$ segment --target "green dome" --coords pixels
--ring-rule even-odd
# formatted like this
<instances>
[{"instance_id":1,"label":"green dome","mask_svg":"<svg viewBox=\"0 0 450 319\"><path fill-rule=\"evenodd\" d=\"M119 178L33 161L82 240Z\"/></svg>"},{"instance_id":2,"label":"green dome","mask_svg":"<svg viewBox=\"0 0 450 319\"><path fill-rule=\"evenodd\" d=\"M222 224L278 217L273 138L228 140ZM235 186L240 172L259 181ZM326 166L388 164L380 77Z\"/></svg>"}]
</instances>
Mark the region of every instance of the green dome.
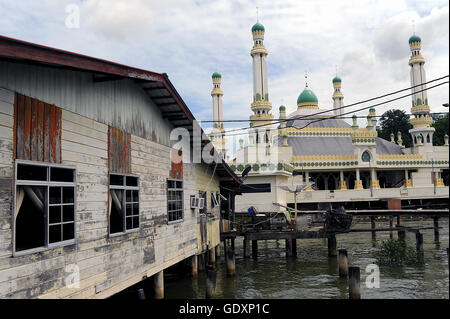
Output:
<instances>
[{"instance_id":1,"label":"green dome","mask_svg":"<svg viewBox=\"0 0 450 319\"><path fill-rule=\"evenodd\" d=\"M279 107L280 112L281 111L285 111L286 109L286 107L282 105Z\"/></svg>"},{"instance_id":2,"label":"green dome","mask_svg":"<svg viewBox=\"0 0 450 319\"><path fill-rule=\"evenodd\" d=\"M265 29L263 25L259 23L255 23L257 24L253 25L252 30L251 28L252 32L258 31L262 31L265 32Z\"/></svg>"},{"instance_id":3,"label":"green dome","mask_svg":"<svg viewBox=\"0 0 450 319\"><path fill-rule=\"evenodd\" d=\"M284 133L283 138L288 138L288 136L289 135L285 134Z\"/></svg>"},{"instance_id":4,"label":"green dome","mask_svg":"<svg viewBox=\"0 0 450 319\"><path fill-rule=\"evenodd\" d=\"M217 72L215 72L212 74L212 78L221 78L221 74Z\"/></svg>"},{"instance_id":5,"label":"green dome","mask_svg":"<svg viewBox=\"0 0 450 319\"><path fill-rule=\"evenodd\" d=\"M448 138L449 136L446 134L445 133L444 138Z\"/></svg>"},{"instance_id":6,"label":"green dome","mask_svg":"<svg viewBox=\"0 0 450 319\"><path fill-rule=\"evenodd\" d=\"M393 137L394 137L394 133L391 133L390 136Z\"/></svg>"},{"instance_id":7,"label":"green dome","mask_svg":"<svg viewBox=\"0 0 450 319\"><path fill-rule=\"evenodd\" d=\"M418 136L417 134L417 138L421 138L422 140L423 137L421 133L420 132Z\"/></svg>"},{"instance_id":8,"label":"green dome","mask_svg":"<svg viewBox=\"0 0 450 319\"><path fill-rule=\"evenodd\" d=\"M334 77L332 81L333 83L342 82L341 78L340 78L336 76L337 77Z\"/></svg>"},{"instance_id":9,"label":"green dome","mask_svg":"<svg viewBox=\"0 0 450 319\"><path fill-rule=\"evenodd\" d=\"M401 135L402 133L399 131L398 130L397 135Z\"/></svg>"},{"instance_id":10,"label":"green dome","mask_svg":"<svg viewBox=\"0 0 450 319\"><path fill-rule=\"evenodd\" d=\"M357 115L355 114L351 117L353 118L357 118Z\"/></svg>"},{"instance_id":11,"label":"green dome","mask_svg":"<svg viewBox=\"0 0 450 319\"><path fill-rule=\"evenodd\" d=\"M414 42L421 42L421 38L420 37L416 35L412 35L409 39L409 42L410 44Z\"/></svg>"},{"instance_id":12,"label":"green dome","mask_svg":"<svg viewBox=\"0 0 450 319\"><path fill-rule=\"evenodd\" d=\"M305 89L299 96L297 100L297 104L304 103L318 103L318 100L315 94L309 89Z\"/></svg>"},{"instance_id":13,"label":"green dome","mask_svg":"<svg viewBox=\"0 0 450 319\"><path fill-rule=\"evenodd\" d=\"M375 112L375 108L371 107L369 110L369 112Z\"/></svg>"}]
</instances>

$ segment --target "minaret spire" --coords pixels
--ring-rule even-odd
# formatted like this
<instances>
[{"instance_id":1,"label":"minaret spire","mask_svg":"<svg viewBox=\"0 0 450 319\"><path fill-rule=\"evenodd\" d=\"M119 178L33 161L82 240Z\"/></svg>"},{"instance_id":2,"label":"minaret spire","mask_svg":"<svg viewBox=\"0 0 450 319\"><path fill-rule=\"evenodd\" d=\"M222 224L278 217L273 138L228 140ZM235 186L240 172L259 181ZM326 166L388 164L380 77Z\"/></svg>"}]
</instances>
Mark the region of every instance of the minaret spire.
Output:
<instances>
[{"instance_id":1,"label":"minaret spire","mask_svg":"<svg viewBox=\"0 0 450 319\"><path fill-rule=\"evenodd\" d=\"M343 98L344 98L342 91L341 93L341 88L342 80L337 75L337 65L336 68L336 75L333 79L332 81L334 89L333 96L332 95L334 114L337 115L341 115L344 113L344 109L340 108L344 106L343 102Z\"/></svg>"},{"instance_id":2,"label":"minaret spire","mask_svg":"<svg viewBox=\"0 0 450 319\"><path fill-rule=\"evenodd\" d=\"M225 148L225 140L224 136L225 132L223 126L223 107L222 100L223 92L221 88L221 74L215 71L212 75L213 88L211 93L213 105L213 130L210 136L214 146L218 151L222 152L223 158L225 158L226 149Z\"/></svg>"}]
</instances>

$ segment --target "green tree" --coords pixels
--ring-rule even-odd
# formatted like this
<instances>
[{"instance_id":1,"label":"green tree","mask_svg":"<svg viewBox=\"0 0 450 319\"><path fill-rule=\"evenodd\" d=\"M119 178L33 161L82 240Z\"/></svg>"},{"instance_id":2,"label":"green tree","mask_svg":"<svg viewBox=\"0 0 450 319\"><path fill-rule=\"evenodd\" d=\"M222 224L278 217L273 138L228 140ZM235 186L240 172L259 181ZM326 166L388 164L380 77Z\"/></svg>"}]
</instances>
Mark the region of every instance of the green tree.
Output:
<instances>
[{"instance_id":1,"label":"green tree","mask_svg":"<svg viewBox=\"0 0 450 319\"><path fill-rule=\"evenodd\" d=\"M409 115L404 111L396 109L387 111L381 116L380 121L380 128L378 131L378 136L390 142L390 137L391 133L394 133L397 139L397 132L401 131L402 135L403 145L409 148L412 144L411 135L410 136L409 131L412 127L409 121Z\"/></svg>"},{"instance_id":2,"label":"green tree","mask_svg":"<svg viewBox=\"0 0 450 319\"><path fill-rule=\"evenodd\" d=\"M449 115L447 114L443 117L435 120L433 124L431 126L435 128L435 132L433 136L433 145L444 145L444 136L449 133Z\"/></svg>"}]
</instances>

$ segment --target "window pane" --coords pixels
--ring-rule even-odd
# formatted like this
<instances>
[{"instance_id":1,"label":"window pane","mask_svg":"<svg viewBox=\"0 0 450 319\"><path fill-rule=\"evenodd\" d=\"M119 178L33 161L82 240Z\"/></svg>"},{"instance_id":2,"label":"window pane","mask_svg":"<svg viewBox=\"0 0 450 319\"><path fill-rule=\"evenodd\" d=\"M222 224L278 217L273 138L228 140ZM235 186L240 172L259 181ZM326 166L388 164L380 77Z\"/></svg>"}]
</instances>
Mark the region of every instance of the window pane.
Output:
<instances>
[{"instance_id":1,"label":"window pane","mask_svg":"<svg viewBox=\"0 0 450 319\"><path fill-rule=\"evenodd\" d=\"M133 214L135 215L139 215L139 203L134 203L133 206Z\"/></svg>"},{"instance_id":2,"label":"window pane","mask_svg":"<svg viewBox=\"0 0 450 319\"><path fill-rule=\"evenodd\" d=\"M131 216L132 214L132 204L126 204L126 216Z\"/></svg>"},{"instance_id":3,"label":"window pane","mask_svg":"<svg viewBox=\"0 0 450 319\"><path fill-rule=\"evenodd\" d=\"M111 174L110 177L110 185L116 185L123 186L124 184L124 176L122 175L115 175Z\"/></svg>"},{"instance_id":4,"label":"window pane","mask_svg":"<svg viewBox=\"0 0 450 319\"><path fill-rule=\"evenodd\" d=\"M60 204L61 202L61 187L50 187L49 196L50 204Z\"/></svg>"},{"instance_id":5,"label":"window pane","mask_svg":"<svg viewBox=\"0 0 450 319\"><path fill-rule=\"evenodd\" d=\"M61 206L50 206L49 209L49 222L50 224L59 223L61 222Z\"/></svg>"},{"instance_id":6,"label":"window pane","mask_svg":"<svg viewBox=\"0 0 450 319\"><path fill-rule=\"evenodd\" d=\"M129 230L133 228L132 223L132 217L127 217L126 220L126 229Z\"/></svg>"},{"instance_id":7,"label":"window pane","mask_svg":"<svg viewBox=\"0 0 450 319\"><path fill-rule=\"evenodd\" d=\"M138 202L139 200L139 192L140 191L136 190L131 191L133 192L133 196L132 201L134 202Z\"/></svg>"},{"instance_id":8,"label":"window pane","mask_svg":"<svg viewBox=\"0 0 450 319\"><path fill-rule=\"evenodd\" d=\"M68 206L63 206L63 221L66 222L70 221L74 221L74 206L72 205L66 205Z\"/></svg>"},{"instance_id":9,"label":"window pane","mask_svg":"<svg viewBox=\"0 0 450 319\"><path fill-rule=\"evenodd\" d=\"M132 191L131 190L127 190L126 193L126 202L132 202L132 198L131 195Z\"/></svg>"},{"instance_id":10,"label":"window pane","mask_svg":"<svg viewBox=\"0 0 450 319\"><path fill-rule=\"evenodd\" d=\"M54 225L49 227L49 242L52 243L58 242L61 241L61 225Z\"/></svg>"},{"instance_id":11,"label":"window pane","mask_svg":"<svg viewBox=\"0 0 450 319\"><path fill-rule=\"evenodd\" d=\"M22 164L18 164L17 169L17 179L22 180L46 181L47 179L47 167L43 166L39 166Z\"/></svg>"},{"instance_id":12,"label":"window pane","mask_svg":"<svg viewBox=\"0 0 450 319\"><path fill-rule=\"evenodd\" d=\"M139 226L139 216L135 216L134 218L133 216L133 228L138 228Z\"/></svg>"},{"instance_id":13,"label":"window pane","mask_svg":"<svg viewBox=\"0 0 450 319\"><path fill-rule=\"evenodd\" d=\"M64 187L63 190L63 203L74 203L74 187Z\"/></svg>"},{"instance_id":14,"label":"window pane","mask_svg":"<svg viewBox=\"0 0 450 319\"><path fill-rule=\"evenodd\" d=\"M126 185L129 186L138 186L138 179L137 177L127 176L126 179Z\"/></svg>"},{"instance_id":15,"label":"window pane","mask_svg":"<svg viewBox=\"0 0 450 319\"><path fill-rule=\"evenodd\" d=\"M74 170L72 169L61 168L55 167L51 167L50 170L50 179L51 181L62 182L73 182L74 180Z\"/></svg>"},{"instance_id":16,"label":"window pane","mask_svg":"<svg viewBox=\"0 0 450 319\"><path fill-rule=\"evenodd\" d=\"M70 223L68 224L64 224L63 227L63 240L67 240L74 239L74 223Z\"/></svg>"},{"instance_id":17,"label":"window pane","mask_svg":"<svg viewBox=\"0 0 450 319\"><path fill-rule=\"evenodd\" d=\"M182 181L177 181L176 183L176 187L180 189L182 189L183 188Z\"/></svg>"}]
</instances>

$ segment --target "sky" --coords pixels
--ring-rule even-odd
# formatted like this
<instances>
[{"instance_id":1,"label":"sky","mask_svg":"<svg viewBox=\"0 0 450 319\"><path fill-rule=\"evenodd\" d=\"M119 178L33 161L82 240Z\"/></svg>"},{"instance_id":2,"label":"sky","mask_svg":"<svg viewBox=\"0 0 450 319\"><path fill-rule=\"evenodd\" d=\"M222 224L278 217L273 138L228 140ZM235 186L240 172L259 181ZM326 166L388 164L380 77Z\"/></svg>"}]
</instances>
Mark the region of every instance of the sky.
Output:
<instances>
[{"instance_id":1,"label":"sky","mask_svg":"<svg viewBox=\"0 0 450 319\"><path fill-rule=\"evenodd\" d=\"M305 86L305 71L308 75L308 86L318 96L320 109L332 108L332 79L336 73L341 77L345 105L353 103L410 86L408 59L410 55L408 39L414 32L422 38L422 54L426 60L425 67L428 80L449 74L449 2L441 0L343 0L339 1L311 0L259 0L255 1L233 0L28 0L0 0L0 34L6 36L105 59L136 67L167 74L181 96L198 120L212 120L211 74L216 71L222 73L223 104L224 120L247 119L251 114L250 105L252 101L252 63L250 53L253 43L250 29L256 21L256 6L259 13L259 20L265 27L265 45L268 51L269 96L273 106L272 112L277 118L279 105L285 105L288 114L295 111L297 98ZM449 84L427 91L431 112L447 112L441 104L449 102ZM377 107L377 115L389 109L400 109L410 113L411 99L407 98ZM237 146L237 136L228 138L227 146L232 152ZM247 127L249 123L225 123L225 129ZM71 23L73 15L73 4L79 11L79 25ZM202 124L207 131L211 124ZM357 114L363 116L367 115L366 111ZM367 124L360 118L360 125Z\"/></svg>"}]
</instances>

